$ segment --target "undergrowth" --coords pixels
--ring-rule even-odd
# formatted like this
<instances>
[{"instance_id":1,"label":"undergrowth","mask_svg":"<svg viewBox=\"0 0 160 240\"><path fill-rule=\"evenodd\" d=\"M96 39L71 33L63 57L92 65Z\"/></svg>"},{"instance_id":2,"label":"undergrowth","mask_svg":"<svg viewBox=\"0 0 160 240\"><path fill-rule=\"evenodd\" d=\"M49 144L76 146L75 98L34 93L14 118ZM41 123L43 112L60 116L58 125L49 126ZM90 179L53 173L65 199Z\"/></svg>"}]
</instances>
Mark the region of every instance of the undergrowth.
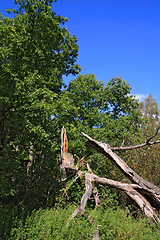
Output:
<instances>
[{"instance_id":1,"label":"undergrowth","mask_svg":"<svg viewBox=\"0 0 160 240\"><path fill-rule=\"evenodd\" d=\"M130 216L128 211L124 212L124 210L119 208L115 209L109 208L105 208L101 206L96 210L90 211L88 215L83 216L79 213L68 225L66 223L76 207L72 205L67 208L63 209L62 208L33 211L31 215L27 218L24 225L21 221L18 222L17 227L13 228L11 232L11 240L40 240L44 239L49 240L66 240L86 240L92 239L96 224L98 225L99 231L99 235L101 240L117 240L121 239L128 240L126 239L135 240L139 239L144 240L160 240L160 226L156 227L147 220L140 217L136 219Z\"/></svg>"}]
</instances>

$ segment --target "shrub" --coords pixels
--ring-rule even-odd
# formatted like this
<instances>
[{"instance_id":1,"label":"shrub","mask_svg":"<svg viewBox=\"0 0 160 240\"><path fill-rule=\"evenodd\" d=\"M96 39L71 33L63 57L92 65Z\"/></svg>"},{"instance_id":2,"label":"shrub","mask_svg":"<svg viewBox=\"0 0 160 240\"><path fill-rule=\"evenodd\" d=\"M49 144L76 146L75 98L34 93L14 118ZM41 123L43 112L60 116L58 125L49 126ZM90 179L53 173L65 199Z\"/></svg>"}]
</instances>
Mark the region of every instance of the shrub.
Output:
<instances>
[{"instance_id":1,"label":"shrub","mask_svg":"<svg viewBox=\"0 0 160 240\"><path fill-rule=\"evenodd\" d=\"M87 217L83 216L79 213L68 225L66 224L69 218L73 212L76 206L70 206L64 209L60 208L56 210L57 209L50 209L35 211L32 212L31 216L28 216L24 226L21 221L18 224L17 228L12 229L11 234L11 239L22 240L40 240L44 239L49 240L53 239L56 240L60 240L64 239L69 240L83 240L92 239L93 234L95 227L95 223L99 224L99 234L101 240L122 239L138 240L136 239L146 240L150 239L156 240L160 240L160 227L156 227L148 222L146 219L139 218L135 219L130 216L128 216L129 212L125 212L121 208L114 209L101 206L96 210L92 210L90 214L90 222Z\"/></svg>"},{"instance_id":2,"label":"shrub","mask_svg":"<svg viewBox=\"0 0 160 240\"><path fill-rule=\"evenodd\" d=\"M21 240L23 239L38 240L44 239L48 240L52 239L57 240L68 239L66 240L75 239L91 239L93 230L89 223L87 219L83 218L81 214L77 214L79 215L72 221L70 223L68 226L66 224L68 220L70 215L71 215L75 208L74 206L70 206L69 208L65 209L59 208L58 210L50 209L45 210L33 211L31 215L27 219L24 226L19 221L19 226L16 228L12 229L11 234L12 239Z\"/></svg>"}]
</instances>

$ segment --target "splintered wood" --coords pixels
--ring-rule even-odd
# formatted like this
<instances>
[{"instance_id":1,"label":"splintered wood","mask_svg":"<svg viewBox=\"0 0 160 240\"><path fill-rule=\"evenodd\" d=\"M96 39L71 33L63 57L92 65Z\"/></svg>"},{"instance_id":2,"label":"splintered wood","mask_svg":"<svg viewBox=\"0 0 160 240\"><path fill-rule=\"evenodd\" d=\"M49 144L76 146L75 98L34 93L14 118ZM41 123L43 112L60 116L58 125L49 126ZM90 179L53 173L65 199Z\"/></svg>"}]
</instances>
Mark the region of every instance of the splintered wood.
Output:
<instances>
[{"instance_id":1,"label":"splintered wood","mask_svg":"<svg viewBox=\"0 0 160 240\"><path fill-rule=\"evenodd\" d=\"M61 134L61 153L60 164L60 168L64 170L65 168L69 167L73 167L74 165L74 159L72 154L70 153L68 153L68 142L66 133L66 129L63 127L65 126L63 126Z\"/></svg>"}]
</instances>

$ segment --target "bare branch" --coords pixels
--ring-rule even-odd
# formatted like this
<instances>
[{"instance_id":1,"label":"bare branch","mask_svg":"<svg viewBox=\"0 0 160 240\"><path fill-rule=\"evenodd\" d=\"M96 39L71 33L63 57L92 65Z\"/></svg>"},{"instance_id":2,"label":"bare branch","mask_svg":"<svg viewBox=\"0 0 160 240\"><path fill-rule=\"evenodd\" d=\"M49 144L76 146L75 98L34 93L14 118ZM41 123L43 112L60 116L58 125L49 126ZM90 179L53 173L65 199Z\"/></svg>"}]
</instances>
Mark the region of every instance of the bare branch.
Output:
<instances>
[{"instance_id":1,"label":"bare branch","mask_svg":"<svg viewBox=\"0 0 160 240\"><path fill-rule=\"evenodd\" d=\"M90 167L88 163L86 163L87 169L89 172L93 173L91 168Z\"/></svg>"},{"instance_id":2,"label":"bare branch","mask_svg":"<svg viewBox=\"0 0 160 240\"><path fill-rule=\"evenodd\" d=\"M96 232L94 232L92 240L99 240L100 239L99 236L99 231L98 227L102 225L97 225L95 222L95 228L96 226L95 231Z\"/></svg>"},{"instance_id":3,"label":"bare branch","mask_svg":"<svg viewBox=\"0 0 160 240\"><path fill-rule=\"evenodd\" d=\"M12 145L16 152L19 150L19 146L15 146L13 143Z\"/></svg>"},{"instance_id":4,"label":"bare branch","mask_svg":"<svg viewBox=\"0 0 160 240\"><path fill-rule=\"evenodd\" d=\"M78 175L71 184L80 176L85 176L85 192L82 197L80 205L72 214L70 219L69 219L67 224L76 216L79 211L84 215L86 205L92 193L92 182L97 182L98 184L105 185L116 188L123 191L137 203L142 212L144 212L147 217L152 220L155 224L160 223L160 219L159 219L157 214L154 209L154 207L160 210L160 188L145 180L141 177L135 172L116 154L111 150L117 150L117 149L111 147L107 144L99 142L93 139L89 136L84 133L81 134L88 139L87 146L92 148L106 156L111 162L115 164L126 177L132 182L131 184L125 183L120 182L105 178L100 177L94 174L93 173L88 163L86 163L87 168L90 173L83 172L78 169L79 165L84 162L89 155L84 156L75 166L73 161L70 161L70 157L68 154L68 143L65 129L63 127L63 132L62 137L63 141L62 142L63 147L61 152L62 158L62 165L64 169L68 168L74 171L74 173ZM151 137L147 139L145 143L140 145L127 147L123 147L117 148L120 150L133 149L144 146L153 144L160 143L160 141L150 142L150 140L154 138L158 133L160 126L159 126ZM99 200L98 193L94 187L93 193L95 201L97 207ZM96 236L96 230L93 238L98 239L98 233ZM69 159L69 164L67 163ZM66 158L65 153L67 156Z\"/></svg>"},{"instance_id":5,"label":"bare branch","mask_svg":"<svg viewBox=\"0 0 160 240\"><path fill-rule=\"evenodd\" d=\"M86 204L92 193L92 185L91 181L88 177L87 178L88 174L85 174L85 186L86 190L83 196L82 197L80 207L79 209L82 214L84 214Z\"/></svg>"},{"instance_id":6,"label":"bare branch","mask_svg":"<svg viewBox=\"0 0 160 240\"><path fill-rule=\"evenodd\" d=\"M123 147L124 143L124 138L123 141L121 145L121 149Z\"/></svg>"},{"instance_id":7,"label":"bare branch","mask_svg":"<svg viewBox=\"0 0 160 240\"><path fill-rule=\"evenodd\" d=\"M146 142L149 143L151 139L155 137L158 133L158 132L160 129L160 123L159 126L156 130L154 134L149 138L148 139ZM159 142L160 144L160 141Z\"/></svg>"},{"instance_id":8,"label":"bare branch","mask_svg":"<svg viewBox=\"0 0 160 240\"><path fill-rule=\"evenodd\" d=\"M114 150L118 151L125 150L131 150L143 147L149 145L159 144L160 142L160 140L154 141L155 142L150 142L150 140L151 140L157 135L159 130L160 130L160 124L159 126L156 130L154 134L145 141L145 143L133 146L122 147L123 146L123 142L121 147L112 147L111 148L114 152Z\"/></svg>"},{"instance_id":9,"label":"bare branch","mask_svg":"<svg viewBox=\"0 0 160 240\"><path fill-rule=\"evenodd\" d=\"M86 188L85 192L82 197L81 200L80 206L72 213L71 217L68 221L67 226L71 220L76 216L79 211L83 214L84 214L85 210L86 204L92 193L92 185L91 180L87 178L87 174L85 174L85 188ZM77 172L78 174L79 176L79 171ZM80 173L82 173L81 170Z\"/></svg>"},{"instance_id":10,"label":"bare branch","mask_svg":"<svg viewBox=\"0 0 160 240\"><path fill-rule=\"evenodd\" d=\"M144 147L148 145L148 146L151 145L159 144L160 142L160 140L152 142L148 142L147 143L148 139L145 143L133 146L123 147L111 147L112 150L115 151L127 150L131 150L139 148Z\"/></svg>"},{"instance_id":11,"label":"bare branch","mask_svg":"<svg viewBox=\"0 0 160 240\"><path fill-rule=\"evenodd\" d=\"M159 188L153 184L147 181L142 178L127 165L118 155L113 152L108 144L102 143L97 141L93 139L89 136L83 133L81 134L89 140L87 143L88 147L90 147L101 153L109 158L111 162L117 166L124 175L132 181L132 182L137 184L145 189L147 189L149 193L154 195L154 197L160 206L160 188Z\"/></svg>"},{"instance_id":12,"label":"bare branch","mask_svg":"<svg viewBox=\"0 0 160 240\"><path fill-rule=\"evenodd\" d=\"M87 154L84 156L77 162L76 167L77 169L79 165L84 163L84 161L92 154L88 153L90 154Z\"/></svg>"},{"instance_id":13,"label":"bare branch","mask_svg":"<svg viewBox=\"0 0 160 240\"><path fill-rule=\"evenodd\" d=\"M90 179L91 182L94 181L98 183L111 186L123 191L136 202L144 214L155 223L155 224L160 223L160 220L148 200L141 194L141 190L143 190L143 188L137 184L129 184L123 183L116 181L104 178L102 178L94 174L87 173L87 178Z\"/></svg>"},{"instance_id":14,"label":"bare branch","mask_svg":"<svg viewBox=\"0 0 160 240\"><path fill-rule=\"evenodd\" d=\"M152 220L155 224L160 223L160 218L159 220L158 216L149 202L142 194L146 189L145 189L137 184L128 184L116 181L109 179L103 178L91 173L85 173L85 182L86 190L82 197L80 206L75 210L71 216L70 220L68 221L68 225L70 221L71 220L76 216L79 211L83 214L84 214L86 204L91 195L92 191L92 182L96 182L101 184L110 186L118 189L123 191L131 198L137 203L141 210L148 218ZM78 170L77 173L79 172Z\"/></svg>"},{"instance_id":15,"label":"bare branch","mask_svg":"<svg viewBox=\"0 0 160 240\"><path fill-rule=\"evenodd\" d=\"M99 197L98 191L97 187L94 187L93 192L93 194L95 202L95 208L96 210L100 202Z\"/></svg>"}]
</instances>

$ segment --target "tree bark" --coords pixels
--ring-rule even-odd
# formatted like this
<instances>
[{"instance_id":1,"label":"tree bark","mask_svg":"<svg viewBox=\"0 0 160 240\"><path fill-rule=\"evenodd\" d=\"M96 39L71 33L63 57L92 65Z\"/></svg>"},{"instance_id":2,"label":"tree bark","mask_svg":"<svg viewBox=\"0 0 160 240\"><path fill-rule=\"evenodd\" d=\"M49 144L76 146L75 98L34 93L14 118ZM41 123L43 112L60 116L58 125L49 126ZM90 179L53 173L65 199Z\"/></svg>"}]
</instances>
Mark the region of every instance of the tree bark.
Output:
<instances>
[{"instance_id":1,"label":"tree bark","mask_svg":"<svg viewBox=\"0 0 160 240\"><path fill-rule=\"evenodd\" d=\"M93 139L89 136L83 133L81 134L88 139L87 146L92 148L106 156L113 163L114 163L127 178L130 179L133 184L126 184L108 179L97 177L99 176L92 176L93 179L94 177L94 181L96 181L102 184L106 184L111 186L122 190L129 196L138 204L140 208L145 214L148 217L156 224L160 221L158 217L153 208L154 207L159 210L160 208L160 188L159 188L153 184L145 180L136 173L130 168L128 166L119 156L112 151L110 146L107 144L99 142Z\"/></svg>"},{"instance_id":2,"label":"tree bark","mask_svg":"<svg viewBox=\"0 0 160 240\"><path fill-rule=\"evenodd\" d=\"M124 175L132 181L132 182L137 184L142 187L145 193L150 196L154 197L156 201L160 208L160 188L159 188L153 184L145 180L141 177L128 166L117 154L112 151L110 146L107 144L99 142L93 139L89 136L83 133L81 134L88 139L87 146L92 148L101 153L110 159L110 161L116 165Z\"/></svg>"}]
</instances>

